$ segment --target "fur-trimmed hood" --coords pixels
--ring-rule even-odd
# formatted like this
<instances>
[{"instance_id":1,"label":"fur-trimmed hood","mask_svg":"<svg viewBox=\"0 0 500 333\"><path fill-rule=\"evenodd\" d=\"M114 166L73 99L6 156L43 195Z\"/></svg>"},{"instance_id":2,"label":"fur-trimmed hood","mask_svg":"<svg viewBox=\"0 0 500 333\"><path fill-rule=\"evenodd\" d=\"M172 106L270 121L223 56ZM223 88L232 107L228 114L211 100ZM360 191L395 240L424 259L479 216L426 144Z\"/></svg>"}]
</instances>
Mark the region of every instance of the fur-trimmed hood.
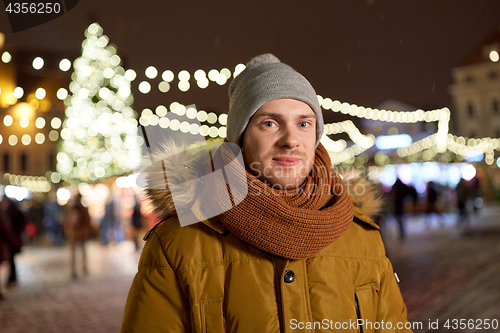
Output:
<instances>
[{"instance_id":1,"label":"fur-trimmed hood","mask_svg":"<svg viewBox=\"0 0 500 333\"><path fill-rule=\"evenodd\" d=\"M171 139L160 145L159 149L152 154L147 162L150 165L144 168L141 177L146 196L151 203L159 219L163 219L183 213L191 208L200 195L203 184L194 180L203 176L210 160L209 149L205 143L198 145L187 146L186 144L178 144ZM355 177L343 175L344 182L355 206L369 217L373 218L379 214L383 204L380 185L364 177ZM222 141L210 141L209 145L213 153L220 145ZM175 191L175 205L171 189Z\"/></svg>"}]
</instances>

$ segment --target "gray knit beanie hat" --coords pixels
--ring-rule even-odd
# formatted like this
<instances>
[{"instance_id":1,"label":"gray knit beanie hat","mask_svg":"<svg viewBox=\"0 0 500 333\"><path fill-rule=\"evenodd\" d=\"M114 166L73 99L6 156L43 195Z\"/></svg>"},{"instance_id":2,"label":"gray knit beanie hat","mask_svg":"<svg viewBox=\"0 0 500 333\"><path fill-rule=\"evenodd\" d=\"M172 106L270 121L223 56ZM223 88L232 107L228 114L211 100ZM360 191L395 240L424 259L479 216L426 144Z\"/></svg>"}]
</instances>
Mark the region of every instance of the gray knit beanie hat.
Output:
<instances>
[{"instance_id":1,"label":"gray knit beanie hat","mask_svg":"<svg viewBox=\"0 0 500 333\"><path fill-rule=\"evenodd\" d=\"M315 113L317 118L316 131L316 148L323 134L324 126L322 111L317 98L316 92L306 78L289 66L283 63L274 55L267 53L255 57L248 62L245 69L233 80L229 88L229 109L227 123L227 141L241 145L242 136L251 118L262 105L274 99L287 98L297 99L308 104Z\"/></svg>"}]
</instances>

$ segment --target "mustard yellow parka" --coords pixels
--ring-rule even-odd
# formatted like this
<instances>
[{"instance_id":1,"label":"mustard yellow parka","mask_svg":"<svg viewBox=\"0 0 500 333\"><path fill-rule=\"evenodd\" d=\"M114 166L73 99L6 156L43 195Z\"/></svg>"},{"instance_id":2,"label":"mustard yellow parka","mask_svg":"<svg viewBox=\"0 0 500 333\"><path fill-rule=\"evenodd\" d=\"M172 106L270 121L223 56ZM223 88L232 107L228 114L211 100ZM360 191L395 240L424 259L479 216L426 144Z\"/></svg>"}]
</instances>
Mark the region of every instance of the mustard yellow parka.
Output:
<instances>
[{"instance_id":1,"label":"mustard yellow parka","mask_svg":"<svg viewBox=\"0 0 500 333\"><path fill-rule=\"evenodd\" d=\"M412 332L407 328L406 310L391 263L386 255L378 227L364 212L374 206L372 192L354 199L355 207L354 221L345 233L333 243L311 258L292 261L265 253L243 242L228 231L214 218L191 225L182 227L175 216L168 219L150 232L141 256L138 272L133 281L126 304L122 328L122 332L154 333L159 332L205 332L209 333L230 332L248 333L306 332ZM149 193L159 212L171 210L170 195L164 191L156 190ZM192 208L194 215L200 215L196 203Z\"/></svg>"}]
</instances>

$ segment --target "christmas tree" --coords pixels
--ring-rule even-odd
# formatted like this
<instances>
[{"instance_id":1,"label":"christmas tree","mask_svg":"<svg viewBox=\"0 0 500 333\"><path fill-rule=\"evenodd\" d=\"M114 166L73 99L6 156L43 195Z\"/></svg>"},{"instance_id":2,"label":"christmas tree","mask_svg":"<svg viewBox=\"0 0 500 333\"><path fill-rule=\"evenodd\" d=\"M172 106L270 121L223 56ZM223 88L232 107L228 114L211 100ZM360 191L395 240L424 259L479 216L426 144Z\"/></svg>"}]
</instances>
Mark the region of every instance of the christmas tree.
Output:
<instances>
[{"instance_id":1,"label":"christmas tree","mask_svg":"<svg viewBox=\"0 0 500 333\"><path fill-rule=\"evenodd\" d=\"M69 87L72 94L65 99L66 108L65 113L66 117L61 131L61 140L57 157L57 169L63 180L69 183L87 182L92 183L99 182L101 179L130 172L138 167L141 163L141 138L137 136L137 124L135 111L132 109L133 97L131 93L131 82L135 77L135 72L131 70L125 71L121 65L121 60L114 45L109 45L109 38L103 34L103 30L99 24L93 22L85 32L86 38L82 44L82 55L74 61L73 66L72 81Z\"/></svg>"}]
</instances>

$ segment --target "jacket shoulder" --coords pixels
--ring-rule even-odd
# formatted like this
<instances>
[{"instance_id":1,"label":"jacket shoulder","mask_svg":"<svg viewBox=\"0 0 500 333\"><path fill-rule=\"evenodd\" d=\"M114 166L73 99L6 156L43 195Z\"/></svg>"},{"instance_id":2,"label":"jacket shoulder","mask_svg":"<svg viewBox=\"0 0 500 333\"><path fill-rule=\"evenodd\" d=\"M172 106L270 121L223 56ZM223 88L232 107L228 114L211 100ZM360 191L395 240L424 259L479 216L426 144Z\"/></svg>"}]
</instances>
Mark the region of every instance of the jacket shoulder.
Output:
<instances>
[{"instance_id":1,"label":"jacket shoulder","mask_svg":"<svg viewBox=\"0 0 500 333\"><path fill-rule=\"evenodd\" d=\"M156 227L151 233L147 241L143 251L144 260L143 265L148 266L155 261L155 256L161 255L169 262L171 267L177 272L211 266L221 265L233 261L238 261L261 260L269 256L261 251L242 241L228 231L222 233L206 224L206 220L191 225L181 226L177 217L172 217Z\"/></svg>"},{"instance_id":2,"label":"jacket shoulder","mask_svg":"<svg viewBox=\"0 0 500 333\"><path fill-rule=\"evenodd\" d=\"M381 237L378 226L370 219L365 215L355 211L355 216L352 223L342 236L341 236L324 250L320 251L320 256L335 256L347 258L354 260L370 260L374 262L380 263L385 256L385 249Z\"/></svg>"},{"instance_id":3,"label":"jacket shoulder","mask_svg":"<svg viewBox=\"0 0 500 333\"><path fill-rule=\"evenodd\" d=\"M176 254L181 257L184 255L182 250L184 246L189 248L190 239L194 238L192 229L197 226L191 226L181 227L176 215L162 220L149 230L144 239L146 242L142 252L139 264L139 268L144 267L153 267L170 268L176 270L177 266Z\"/></svg>"},{"instance_id":4,"label":"jacket shoulder","mask_svg":"<svg viewBox=\"0 0 500 333\"><path fill-rule=\"evenodd\" d=\"M376 223L366 214L358 207L356 205L354 208L354 216L353 220L354 222L362 225L369 228L379 230L380 226Z\"/></svg>"}]
</instances>

